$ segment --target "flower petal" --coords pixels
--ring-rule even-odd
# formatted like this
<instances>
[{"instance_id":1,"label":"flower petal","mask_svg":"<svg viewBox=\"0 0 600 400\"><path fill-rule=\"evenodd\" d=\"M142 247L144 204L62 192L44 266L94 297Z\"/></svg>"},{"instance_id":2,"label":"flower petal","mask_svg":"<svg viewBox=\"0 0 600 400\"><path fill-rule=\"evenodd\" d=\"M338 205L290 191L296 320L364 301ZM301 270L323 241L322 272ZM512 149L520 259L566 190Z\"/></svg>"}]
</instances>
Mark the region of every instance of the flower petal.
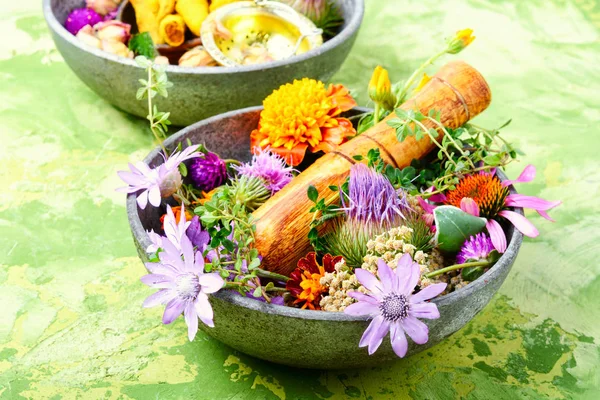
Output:
<instances>
[{"instance_id":1,"label":"flower petal","mask_svg":"<svg viewBox=\"0 0 600 400\"><path fill-rule=\"evenodd\" d=\"M146 285L153 288L174 288L175 284L174 280L172 276L157 274L149 274L141 277L140 281Z\"/></svg>"},{"instance_id":2,"label":"flower petal","mask_svg":"<svg viewBox=\"0 0 600 400\"><path fill-rule=\"evenodd\" d=\"M537 211L541 210L545 211L553 208L561 204L561 201L548 201L537 197L518 194L510 194L506 199L505 203L507 206L527 208L533 209Z\"/></svg>"},{"instance_id":3,"label":"flower petal","mask_svg":"<svg viewBox=\"0 0 600 400\"><path fill-rule=\"evenodd\" d=\"M364 332L359 343L359 347L363 347L368 346L371 340L372 333L377 330L379 326L383 321L383 317L381 316L376 316L370 323L366 330Z\"/></svg>"},{"instance_id":4,"label":"flower petal","mask_svg":"<svg viewBox=\"0 0 600 400\"><path fill-rule=\"evenodd\" d=\"M148 190L145 190L137 196L136 200L139 207L139 208L143 210L147 206L148 200Z\"/></svg>"},{"instance_id":5,"label":"flower petal","mask_svg":"<svg viewBox=\"0 0 600 400\"><path fill-rule=\"evenodd\" d=\"M378 348L389 331L390 329L390 322L382 318L382 322L372 333L368 348L369 356L376 352Z\"/></svg>"},{"instance_id":6,"label":"flower petal","mask_svg":"<svg viewBox=\"0 0 600 400\"><path fill-rule=\"evenodd\" d=\"M540 210L536 210L539 215L548 220L552 222L555 222L555 220L548 215L545 211Z\"/></svg>"},{"instance_id":7,"label":"flower petal","mask_svg":"<svg viewBox=\"0 0 600 400\"><path fill-rule=\"evenodd\" d=\"M536 173L536 170L534 166L530 164L531 165L527 165L517 179L513 180L506 180L502 182L502 186L504 187L509 186L515 183L523 183L532 181L535 177Z\"/></svg>"},{"instance_id":8,"label":"flower petal","mask_svg":"<svg viewBox=\"0 0 600 400\"><path fill-rule=\"evenodd\" d=\"M219 274L220 273L204 273L199 276L198 281L201 286L202 292L207 294L214 293L218 291L223 287L225 283L223 279Z\"/></svg>"},{"instance_id":9,"label":"flower petal","mask_svg":"<svg viewBox=\"0 0 600 400\"><path fill-rule=\"evenodd\" d=\"M359 282L373 294L377 296L382 293L382 286L380 281L370 272L366 270L361 268L355 269L355 274Z\"/></svg>"},{"instance_id":10,"label":"flower petal","mask_svg":"<svg viewBox=\"0 0 600 400\"><path fill-rule=\"evenodd\" d=\"M512 211L504 210L497 214L509 220L520 232L529 237L537 237L539 234L538 230L535 227L529 220L520 214Z\"/></svg>"},{"instance_id":11,"label":"flower petal","mask_svg":"<svg viewBox=\"0 0 600 400\"><path fill-rule=\"evenodd\" d=\"M210 327L214 327L214 322L213 320L214 316L212 307L209 301L208 302L208 297L205 293L201 292L198 296L195 303L195 308L198 315L201 321L205 324Z\"/></svg>"},{"instance_id":12,"label":"flower petal","mask_svg":"<svg viewBox=\"0 0 600 400\"><path fill-rule=\"evenodd\" d=\"M148 196L150 204L156 207L160 206L161 200L160 190L158 186L159 185L153 185L149 190L149 194Z\"/></svg>"},{"instance_id":13,"label":"flower petal","mask_svg":"<svg viewBox=\"0 0 600 400\"><path fill-rule=\"evenodd\" d=\"M417 196L417 200L419 204L426 214L431 214L435 208L436 207L427 202L419 196Z\"/></svg>"},{"instance_id":14,"label":"flower petal","mask_svg":"<svg viewBox=\"0 0 600 400\"><path fill-rule=\"evenodd\" d=\"M412 316L409 316L400 322L404 330L411 338L415 343L420 344L425 344L428 340L428 326L419 320Z\"/></svg>"},{"instance_id":15,"label":"flower petal","mask_svg":"<svg viewBox=\"0 0 600 400\"><path fill-rule=\"evenodd\" d=\"M442 293L445 289L447 285L446 283L438 283L427 286L419 292L415 294L410 297L410 301L411 305L417 305L417 304L435 297Z\"/></svg>"},{"instance_id":16,"label":"flower petal","mask_svg":"<svg viewBox=\"0 0 600 400\"><path fill-rule=\"evenodd\" d=\"M186 302L178 298L174 298L174 299L170 301L165 309L162 320L163 324L169 324L173 322L183 311L185 307Z\"/></svg>"},{"instance_id":17,"label":"flower petal","mask_svg":"<svg viewBox=\"0 0 600 400\"><path fill-rule=\"evenodd\" d=\"M396 272L399 281L398 284L398 292L407 295L411 295L420 278L420 268L418 264L412 261L412 257L407 253L405 253L398 262L398 266Z\"/></svg>"},{"instance_id":18,"label":"flower petal","mask_svg":"<svg viewBox=\"0 0 600 400\"><path fill-rule=\"evenodd\" d=\"M391 343L393 350L398 357L402 358L406 355L408 348L408 342L404 331L401 326L399 322L391 323L390 334Z\"/></svg>"},{"instance_id":19,"label":"flower petal","mask_svg":"<svg viewBox=\"0 0 600 400\"><path fill-rule=\"evenodd\" d=\"M198 329L198 316L195 309L193 302L188 302L185 308L184 312L184 316L186 323L188 327L188 337L190 341L193 341L197 333Z\"/></svg>"},{"instance_id":20,"label":"flower petal","mask_svg":"<svg viewBox=\"0 0 600 400\"><path fill-rule=\"evenodd\" d=\"M490 236L490 238L495 249L500 253L504 253L507 247L506 236L499 223L493 219L489 219L486 223L486 227Z\"/></svg>"},{"instance_id":21,"label":"flower petal","mask_svg":"<svg viewBox=\"0 0 600 400\"><path fill-rule=\"evenodd\" d=\"M353 298L359 301L367 302L373 304L378 305L379 303L377 299L369 295L367 295L361 292L355 291L350 291L346 293L348 296Z\"/></svg>"},{"instance_id":22,"label":"flower petal","mask_svg":"<svg viewBox=\"0 0 600 400\"><path fill-rule=\"evenodd\" d=\"M390 292L393 290L394 284L397 279L392 270L388 265L383 259L379 258L377 262L377 268L378 266L377 273L382 285L385 292Z\"/></svg>"},{"instance_id":23,"label":"flower petal","mask_svg":"<svg viewBox=\"0 0 600 400\"><path fill-rule=\"evenodd\" d=\"M344 309L344 313L349 315L360 316L376 315L379 314L379 309L378 305L368 302L359 301L361 302L354 303L348 306Z\"/></svg>"},{"instance_id":24,"label":"flower petal","mask_svg":"<svg viewBox=\"0 0 600 400\"><path fill-rule=\"evenodd\" d=\"M416 318L435 319L439 318L440 314L438 309L436 305L432 303L419 303L417 304L411 304L409 312L409 315Z\"/></svg>"},{"instance_id":25,"label":"flower petal","mask_svg":"<svg viewBox=\"0 0 600 400\"><path fill-rule=\"evenodd\" d=\"M467 197L463 197L461 200L460 205L460 209L465 212L469 214L474 216L479 217L480 213L479 207L477 203L471 198Z\"/></svg>"},{"instance_id":26,"label":"flower petal","mask_svg":"<svg viewBox=\"0 0 600 400\"><path fill-rule=\"evenodd\" d=\"M156 305L166 304L170 301L177 296L175 292L169 289L161 289L148 297L144 300L142 307L147 308L158 306Z\"/></svg>"}]
</instances>

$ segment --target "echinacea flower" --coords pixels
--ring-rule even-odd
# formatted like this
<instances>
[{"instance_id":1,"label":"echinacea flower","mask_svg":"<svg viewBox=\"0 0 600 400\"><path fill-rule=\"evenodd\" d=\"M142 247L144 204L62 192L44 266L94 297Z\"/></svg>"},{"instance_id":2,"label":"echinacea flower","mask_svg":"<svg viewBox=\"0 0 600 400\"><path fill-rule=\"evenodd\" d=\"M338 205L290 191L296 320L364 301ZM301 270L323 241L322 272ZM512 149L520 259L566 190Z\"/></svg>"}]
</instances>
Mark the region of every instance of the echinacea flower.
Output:
<instances>
[{"instance_id":1,"label":"echinacea flower","mask_svg":"<svg viewBox=\"0 0 600 400\"><path fill-rule=\"evenodd\" d=\"M257 149L250 163L245 163L238 167L234 167L240 175L245 175L251 177L256 177L262 180L266 188L270 191L272 195L280 190L292 180L294 169L286 165L285 160L279 156L267 150Z\"/></svg>"},{"instance_id":2,"label":"echinacea flower","mask_svg":"<svg viewBox=\"0 0 600 400\"><path fill-rule=\"evenodd\" d=\"M75 35L84 27L88 25L92 27L103 20L102 16L92 9L88 8L78 8L69 13L64 25L67 30L72 34Z\"/></svg>"},{"instance_id":3,"label":"echinacea flower","mask_svg":"<svg viewBox=\"0 0 600 400\"><path fill-rule=\"evenodd\" d=\"M178 168L180 163L199 156L198 145L187 147L187 148L180 152L176 152L166 159L164 163L155 168L151 168L143 162L139 162L135 165L129 164L130 171L118 171L119 177L130 186L118 188L117 191L128 193L134 193L141 191L137 197L138 206L142 209L146 208L148 201L153 207L158 207L161 202L161 198L166 198L176 193L182 183L182 178Z\"/></svg>"},{"instance_id":4,"label":"echinacea flower","mask_svg":"<svg viewBox=\"0 0 600 400\"><path fill-rule=\"evenodd\" d=\"M456 257L456 264L462 264L472 261L482 261L487 260L488 257L495 249L489 236L484 233L480 233L473 236L466 240L458 253Z\"/></svg>"},{"instance_id":5,"label":"echinacea flower","mask_svg":"<svg viewBox=\"0 0 600 400\"><path fill-rule=\"evenodd\" d=\"M495 170L468 176L461 179L454 189L446 193L445 203L459 207L464 211L472 215L487 219L486 227L496 250L502 254L506 251L507 243L505 234L497 220L508 220L515 228L528 237L536 237L540 234L533 224L524 216L508 209L510 207L517 207L534 209L544 218L553 222L547 211L561 204L560 201L547 201L536 197L519 194L510 194L508 187L514 183L531 182L535 177L536 171L534 165L528 165L516 180L507 180L503 182L496 176Z\"/></svg>"},{"instance_id":6,"label":"echinacea flower","mask_svg":"<svg viewBox=\"0 0 600 400\"><path fill-rule=\"evenodd\" d=\"M188 328L188 337L191 342L194 338L198 329L198 318L209 327L214 327L212 307L208 299L208 295L216 292L224 286L224 281L218 273L204 273L204 259L201 252L195 252L192 244L186 235L181 240L181 246L182 256L173 245L167 245L159 255L160 262L145 264L150 274L143 276L140 280L149 287L161 289L144 300L143 307L147 308L167 304L161 321L165 324L170 324L183 312Z\"/></svg>"},{"instance_id":7,"label":"echinacea flower","mask_svg":"<svg viewBox=\"0 0 600 400\"><path fill-rule=\"evenodd\" d=\"M386 110L391 111L396 103L396 99L391 89L391 82L388 75L388 71L382 67L378 65L374 71L368 86L368 93L370 98L376 103L381 105Z\"/></svg>"},{"instance_id":8,"label":"echinacea flower","mask_svg":"<svg viewBox=\"0 0 600 400\"><path fill-rule=\"evenodd\" d=\"M349 120L338 116L343 112L348 110L355 106L356 102L343 85L330 85L327 89L322 82L311 79L305 78L282 86L266 98L263 103L264 108L260 115L258 126L251 134L251 150L267 148L282 157L290 166L295 166L301 163L307 150L314 152L322 151L327 152L334 150L349 137L353 136L357 133Z\"/></svg>"},{"instance_id":9,"label":"echinacea flower","mask_svg":"<svg viewBox=\"0 0 600 400\"><path fill-rule=\"evenodd\" d=\"M215 188L224 184L227 178L227 171L225 163L219 156L211 152L206 152L193 160L190 164L188 169L190 177L196 186L201 190L205 192L209 192Z\"/></svg>"},{"instance_id":10,"label":"echinacea flower","mask_svg":"<svg viewBox=\"0 0 600 400\"><path fill-rule=\"evenodd\" d=\"M409 349L406 334L417 344L425 344L428 340L428 327L417 318L437 319L440 315L436 305L425 301L434 298L444 291L446 287L446 283L438 283L430 285L415 294L413 292L420 278L420 266L414 262L409 254L404 254L398 262L395 272L381 258L378 262L378 278L368 271L360 268L356 269L355 273L358 280L370 293L366 294L356 291L347 294L359 302L348 306L343 312L349 315L362 316L369 316L373 318L363 335L359 343L359 347L367 347L370 355L378 349L384 338L389 332L393 351L400 357L404 357Z\"/></svg>"},{"instance_id":11,"label":"echinacea flower","mask_svg":"<svg viewBox=\"0 0 600 400\"><path fill-rule=\"evenodd\" d=\"M448 40L447 48L446 52L450 54L457 54L465 48L471 43L472 43L475 38L476 37L472 36L473 30L471 29L464 29L457 32L455 36Z\"/></svg>"},{"instance_id":12,"label":"echinacea flower","mask_svg":"<svg viewBox=\"0 0 600 400\"><path fill-rule=\"evenodd\" d=\"M316 257L316 253L310 252L303 258L298 261L297 267L290 275L290 280L286 283L286 287L290 294L295 299L292 304L300 307L303 309L320 310L320 302L323 294L329 289L321 284L321 278L328 272L333 272L337 263L344 258L340 256L333 256L329 254L324 255L322 261L322 265L318 264Z\"/></svg>"}]
</instances>

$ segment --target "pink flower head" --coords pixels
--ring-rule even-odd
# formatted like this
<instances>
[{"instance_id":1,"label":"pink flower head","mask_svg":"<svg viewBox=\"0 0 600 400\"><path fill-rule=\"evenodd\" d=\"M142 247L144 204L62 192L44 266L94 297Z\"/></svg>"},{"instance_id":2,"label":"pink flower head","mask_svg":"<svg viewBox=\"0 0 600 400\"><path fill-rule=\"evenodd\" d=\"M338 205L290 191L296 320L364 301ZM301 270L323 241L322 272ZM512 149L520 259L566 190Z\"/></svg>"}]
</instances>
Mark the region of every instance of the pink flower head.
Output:
<instances>
[{"instance_id":1,"label":"pink flower head","mask_svg":"<svg viewBox=\"0 0 600 400\"><path fill-rule=\"evenodd\" d=\"M443 292L446 287L445 283L432 284L414 295L413 292L420 278L420 266L413 261L410 255L406 252L399 261L397 267L394 272L381 258L378 262L378 278L368 271L360 268L354 270L358 280L370 293L366 294L355 291L347 294L359 302L350 305L343 311L347 314L358 316L369 316L373 318L370 324L364 333L359 343L359 347L368 346L368 351L370 355L376 351L389 331L393 351L400 357L404 357L408 349L407 333L416 344L425 344L428 340L428 327L417 318L438 319L440 315L436 305L425 301L433 298Z\"/></svg>"},{"instance_id":2,"label":"pink flower head","mask_svg":"<svg viewBox=\"0 0 600 400\"><path fill-rule=\"evenodd\" d=\"M150 274L143 276L140 281L150 287L160 290L153 294L144 301L143 306L147 308L167 304L161 321L165 324L170 324L183 312L188 328L188 337L191 342L194 338L198 329L198 318L209 327L214 327L212 307L207 296L218 291L224 286L224 281L218 273L204 273L204 259L201 252L195 252L191 242L184 234L181 238L181 254L170 241L165 241L164 251L159 253L159 262L145 264Z\"/></svg>"},{"instance_id":3,"label":"pink flower head","mask_svg":"<svg viewBox=\"0 0 600 400\"><path fill-rule=\"evenodd\" d=\"M118 188L117 192L134 193L141 191L137 197L138 206L142 209L146 208L148 201L153 207L158 207L161 202L161 198L166 198L171 196L178 190L182 183L182 178L178 168L181 162L200 156L200 154L197 150L199 146L195 145L187 148L180 152L175 152L168 158L166 158L164 163L155 168L151 168L143 162L139 162L134 165L129 164L130 171L117 171L119 177L130 186Z\"/></svg>"},{"instance_id":4,"label":"pink flower head","mask_svg":"<svg viewBox=\"0 0 600 400\"><path fill-rule=\"evenodd\" d=\"M278 155L273 153L267 149L256 148L252 159L250 163L246 163L240 166L235 168L239 174L251 177L257 177L261 179L267 190L270 190L272 195L280 190L292 180L294 169L288 166L283 158Z\"/></svg>"}]
</instances>

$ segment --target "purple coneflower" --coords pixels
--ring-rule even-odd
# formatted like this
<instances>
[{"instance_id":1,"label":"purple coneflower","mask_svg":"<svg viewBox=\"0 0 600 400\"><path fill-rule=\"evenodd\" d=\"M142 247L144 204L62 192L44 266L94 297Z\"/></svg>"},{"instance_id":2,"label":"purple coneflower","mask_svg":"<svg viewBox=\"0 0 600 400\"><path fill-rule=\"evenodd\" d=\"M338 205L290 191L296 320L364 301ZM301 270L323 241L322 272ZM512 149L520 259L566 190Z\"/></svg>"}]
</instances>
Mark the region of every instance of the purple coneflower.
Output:
<instances>
[{"instance_id":1,"label":"purple coneflower","mask_svg":"<svg viewBox=\"0 0 600 400\"><path fill-rule=\"evenodd\" d=\"M491 252L495 250L492 242L489 236L484 233L480 233L466 240L458 253L456 257L456 264L463 264L469 261L485 261Z\"/></svg>"},{"instance_id":2,"label":"purple coneflower","mask_svg":"<svg viewBox=\"0 0 600 400\"><path fill-rule=\"evenodd\" d=\"M65 22L65 27L71 34L76 35L84 26L88 25L92 27L98 23L103 21L103 17L91 8L79 8L72 11L68 16Z\"/></svg>"},{"instance_id":3,"label":"purple coneflower","mask_svg":"<svg viewBox=\"0 0 600 400\"><path fill-rule=\"evenodd\" d=\"M224 184L227 178L227 169L224 161L215 154L211 152L202 154L191 162L189 167L190 177L196 186L201 190L207 192Z\"/></svg>"},{"instance_id":4,"label":"purple coneflower","mask_svg":"<svg viewBox=\"0 0 600 400\"><path fill-rule=\"evenodd\" d=\"M408 349L408 344L405 333L416 343L423 344L428 341L428 326L416 318L437 319L440 315L436 305L425 301L433 298L443 292L446 287L446 283L439 283L428 286L416 294L412 294L420 278L420 266L414 262L409 254L404 254L399 261L395 273L381 258L378 262L378 272L379 279L368 271L360 268L355 269L357 280L371 293L365 294L356 291L348 292L349 296L359 301L344 309L345 314L360 316L371 316L373 319L360 340L359 347L368 346L368 351L370 355L376 351L389 331L393 350L400 357L404 357Z\"/></svg>"},{"instance_id":5,"label":"purple coneflower","mask_svg":"<svg viewBox=\"0 0 600 400\"><path fill-rule=\"evenodd\" d=\"M178 168L181 162L197 157L201 154L197 152L198 144L187 148L180 152L176 152L166 159L164 163L155 168L151 168L143 162L139 162L135 165L129 164L130 171L118 171L119 177L130 186L118 188L117 191L128 193L133 193L142 191L137 197L138 206L142 209L146 207L148 202L155 207L159 206L161 202L161 198L166 198L171 196L178 190L182 183L182 178Z\"/></svg>"},{"instance_id":6,"label":"purple coneflower","mask_svg":"<svg viewBox=\"0 0 600 400\"><path fill-rule=\"evenodd\" d=\"M224 281L218 273L204 273L204 259L201 252L195 252L192 243L185 235L181 239L181 251L183 255L183 260L179 251L170 242L165 241L164 251L159 253L160 262L145 264L150 274L143 276L140 280L148 286L160 290L147 298L142 305L147 308L167 304L161 321L165 324L170 324L183 312L188 328L188 337L191 342L194 338L198 329L198 318L209 327L214 327L213 316L213 311L208 299L208 294L215 293L224 286Z\"/></svg>"},{"instance_id":7,"label":"purple coneflower","mask_svg":"<svg viewBox=\"0 0 600 400\"><path fill-rule=\"evenodd\" d=\"M288 166L283 158L267 150L258 149L256 154L253 157L250 163L245 163L240 166L235 168L240 175L244 175L250 177L256 177L261 179L265 187L270 191L272 195L280 190L292 180L294 169Z\"/></svg>"}]
</instances>

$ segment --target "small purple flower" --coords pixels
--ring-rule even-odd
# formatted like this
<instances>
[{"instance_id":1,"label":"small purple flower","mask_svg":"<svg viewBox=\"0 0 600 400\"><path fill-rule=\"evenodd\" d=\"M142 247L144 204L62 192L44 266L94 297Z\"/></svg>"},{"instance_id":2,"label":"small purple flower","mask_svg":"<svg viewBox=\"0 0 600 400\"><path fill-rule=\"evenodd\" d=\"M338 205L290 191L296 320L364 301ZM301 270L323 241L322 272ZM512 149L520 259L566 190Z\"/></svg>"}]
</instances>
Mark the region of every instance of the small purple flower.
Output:
<instances>
[{"instance_id":1,"label":"small purple flower","mask_svg":"<svg viewBox=\"0 0 600 400\"><path fill-rule=\"evenodd\" d=\"M224 184L227 177L227 172L225 162L212 152L208 152L201 155L190 163L189 170L191 179L198 188L203 191L208 192L215 188Z\"/></svg>"},{"instance_id":2,"label":"small purple flower","mask_svg":"<svg viewBox=\"0 0 600 400\"><path fill-rule=\"evenodd\" d=\"M420 278L420 266L413 261L410 255L406 252L399 261L395 272L380 258L378 262L378 278L368 271L360 268L355 269L357 280L371 293L365 294L355 291L347 293L359 302L350 305L343 311L347 314L358 316L371 316L373 319L360 340L359 347L368 346L368 351L370 355L376 351L389 331L393 350L401 358L407 354L408 344L405 333L416 343L423 344L428 341L428 326L416 318L435 319L439 318L439 312L436 305L425 301L433 298L443 292L446 287L446 283L439 283L428 286L416 294L412 294Z\"/></svg>"},{"instance_id":3,"label":"small purple flower","mask_svg":"<svg viewBox=\"0 0 600 400\"><path fill-rule=\"evenodd\" d=\"M186 232L187 236L195 247L200 251L204 251L209 243L210 241L210 236L208 232L203 230L199 218L196 214L192 219ZM182 216L183 214L183 204L182 206Z\"/></svg>"},{"instance_id":4,"label":"small purple flower","mask_svg":"<svg viewBox=\"0 0 600 400\"><path fill-rule=\"evenodd\" d=\"M350 176L348 188L348 195L341 194L342 209L346 212L348 217L360 222L381 224L386 223L392 223L398 217L404 218L404 213L409 207L406 198L406 194L401 190L397 191L386 177L363 164L358 163L352 166L350 172Z\"/></svg>"},{"instance_id":5,"label":"small purple flower","mask_svg":"<svg viewBox=\"0 0 600 400\"><path fill-rule=\"evenodd\" d=\"M244 175L250 177L256 177L261 179L265 187L270 191L272 195L279 191L293 179L294 168L288 166L283 158L267 150L257 149L250 163L246 163L240 166L235 168L240 175Z\"/></svg>"},{"instance_id":6,"label":"small purple flower","mask_svg":"<svg viewBox=\"0 0 600 400\"><path fill-rule=\"evenodd\" d=\"M224 286L225 282L218 273L204 273L204 259L201 252L194 252L193 243L184 235L181 239L181 250L183 254L183 260L180 253L170 242L159 255L160 262L145 264L150 274L143 276L140 280L148 286L160 290L147 298L142 305L146 308L166 304L162 320L164 324L170 324L183 312L188 328L188 337L191 342L194 338L198 329L198 318L209 327L214 327L212 308L208 299L208 294L217 292Z\"/></svg>"},{"instance_id":7,"label":"small purple flower","mask_svg":"<svg viewBox=\"0 0 600 400\"><path fill-rule=\"evenodd\" d=\"M187 148L180 152L175 152L162 164L157 167L152 169L143 162L139 162L135 165L129 164L130 171L117 171L119 177L130 186L118 188L118 192L132 193L141 192L137 197L138 206L142 209L146 207L148 202L155 207L159 206L161 202L161 198L166 198L171 196L178 190L182 183L182 178L178 168L180 163L189 159L196 158L201 154L197 152L198 144Z\"/></svg>"},{"instance_id":8,"label":"small purple flower","mask_svg":"<svg viewBox=\"0 0 600 400\"><path fill-rule=\"evenodd\" d=\"M490 253L495 250L495 249L490 237L484 233L480 233L466 240L456 257L456 264L462 264L471 261L481 261L486 260Z\"/></svg>"},{"instance_id":9,"label":"small purple flower","mask_svg":"<svg viewBox=\"0 0 600 400\"><path fill-rule=\"evenodd\" d=\"M64 26L71 34L76 35L84 26L88 25L92 26L92 27L98 23L103 21L103 17L91 8L80 8L72 11L68 16L65 22Z\"/></svg>"}]
</instances>

